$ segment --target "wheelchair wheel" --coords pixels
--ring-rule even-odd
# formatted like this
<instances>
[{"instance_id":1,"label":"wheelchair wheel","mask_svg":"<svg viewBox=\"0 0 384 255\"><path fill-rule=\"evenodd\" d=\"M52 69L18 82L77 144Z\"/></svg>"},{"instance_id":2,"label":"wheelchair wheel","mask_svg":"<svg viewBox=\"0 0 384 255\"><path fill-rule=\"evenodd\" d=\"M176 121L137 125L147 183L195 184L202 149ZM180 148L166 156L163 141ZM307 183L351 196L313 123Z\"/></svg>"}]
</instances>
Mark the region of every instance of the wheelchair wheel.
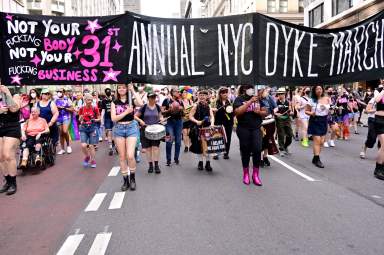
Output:
<instances>
[{"instance_id":1,"label":"wheelchair wheel","mask_svg":"<svg viewBox=\"0 0 384 255\"><path fill-rule=\"evenodd\" d=\"M49 149L50 151L48 155L49 161L50 166L51 166L55 165L56 155L56 145L51 143Z\"/></svg>"}]
</instances>

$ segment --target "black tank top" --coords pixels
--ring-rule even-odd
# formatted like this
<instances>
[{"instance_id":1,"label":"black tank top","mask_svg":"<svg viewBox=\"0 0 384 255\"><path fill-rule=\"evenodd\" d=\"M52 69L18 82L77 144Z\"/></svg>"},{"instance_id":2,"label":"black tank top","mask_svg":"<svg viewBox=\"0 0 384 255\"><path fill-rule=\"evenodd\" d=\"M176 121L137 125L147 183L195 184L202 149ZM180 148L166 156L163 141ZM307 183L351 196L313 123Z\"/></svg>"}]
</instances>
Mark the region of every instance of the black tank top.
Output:
<instances>
[{"instance_id":1,"label":"black tank top","mask_svg":"<svg viewBox=\"0 0 384 255\"><path fill-rule=\"evenodd\" d=\"M203 121L202 127L207 127L211 124L209 120L210 116L210 109L209 105L207 105L199 103L196 108L196 113L195 111L194 117L196 120Z\"/></svg>"},{"instance_id":2,"label":"black tank top","mask_svg":"<svg viewBox=\"0 0 384 255\"><path fill-rule=\"evenodd\" d=\"M116 111L116 115L120 115L122 113L129 107L129 103L127 102L122 102L122 101L118 99L114 101ZM134 120L134 112L131 113L125 116L120 120L117 122L125 122ZM132 99L132 106L134 110L135 108L134 99L133 101Z\"/></svg>"},{"instance_id":3,"label":"black tank top","mask_svg":"<svg viewBox=\"0 0 384 255\"><path fill-rule=\"evenodd\" d=\"M383 100L380 100L376 105L376 110L379 111L384 111L384 105Z\"/></svg>"}]
</instances>

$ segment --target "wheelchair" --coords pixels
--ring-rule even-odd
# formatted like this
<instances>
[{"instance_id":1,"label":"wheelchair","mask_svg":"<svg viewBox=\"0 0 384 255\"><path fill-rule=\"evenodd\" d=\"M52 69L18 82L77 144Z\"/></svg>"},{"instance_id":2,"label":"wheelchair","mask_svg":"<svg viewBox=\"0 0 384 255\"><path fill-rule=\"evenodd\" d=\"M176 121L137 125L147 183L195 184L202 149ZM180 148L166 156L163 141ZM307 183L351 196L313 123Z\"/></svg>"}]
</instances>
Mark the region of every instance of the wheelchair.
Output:
<instances>
[{"instance_id":1,"label":"wheelchair","mask_svg":"<svg viewBox=\"0 0 384 255\"><path fill-rule=\"evenodd\" d=\"M29 148L29 154L27 162L27 167L24 169L35 169L39 168L40 170L44 170L51 166L55 165L56 157L56 144L53 143L53 140L49 134L45 134L40 138L41 140L41 147L40 152L36 152L34 148ZM22 160L23 154L23 149L26 148L26 142L24 141L23 140L20 146L19 158L18 169L20 169L25 170L19 167ZM36 158L39 154L41 161L40 166L37 166L35 163Z\"/></svg>"}]
</instances>

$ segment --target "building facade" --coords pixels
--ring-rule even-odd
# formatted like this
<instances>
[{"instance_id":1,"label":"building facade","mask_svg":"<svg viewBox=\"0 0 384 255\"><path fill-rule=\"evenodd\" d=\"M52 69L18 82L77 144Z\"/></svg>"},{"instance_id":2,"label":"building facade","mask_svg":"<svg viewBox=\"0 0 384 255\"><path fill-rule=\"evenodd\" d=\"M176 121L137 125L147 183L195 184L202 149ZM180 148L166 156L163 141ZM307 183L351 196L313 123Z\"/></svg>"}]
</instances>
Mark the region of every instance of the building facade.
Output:
<instances>
[{"instance_id":1,"label":"building facade","mask_svg":"<svg viewBox=\"0 0 384 255\"><path fill-rule=\"evenodd\" d=\"M26 5L26 1L24 0L0 0L0 11L4 12L17 13L27 13Z\"/></svg>"},{"instance_id":2,"label":"building facade","mask_svg":"<svg viewBox=\"0 0 384 255\"><path fill-rule=\"evenodd\" d=\"M215 16L219 16L257 12L282 20L292 23L303 25L304 23L304 0L201 0L206 3L207 7L207 16L210 17Z\"/></svg>"},{"instance_id":3,"label":"building facade","mask_svg":"<svg viewBox=\"0 0 384 255\"><path fill-rule=\"evenodd\" d=\"M384 9L384 0L306 0L304 4L305 5L304 12L304 22L306 26L318 28L337 28L351 25L359 22L371 16L376 14ZM372 80L370 81L360 81L349 84L345 84L343 86L357 88L358 86L365 87L369 87L373 88L377 86L379 82L378 80Z\"/></svg>"},{"instance_id":4,"label":"building facade","mask_svg":"<svg viewBox=\"0 0 384 255\"><path fill-rule=\"evenodd\" d=\"M306 26L320 28L334 28L346 26L356 23L369 17L379 12L384 9L384 0L305 0L304 19L304 23Z\"/></svg>"},{"instance_id":5,"label":"building facade","mask_svg":"<svg viewBox=\"0 0 384 255\"><path fill-rule=\"evenodd\" d=\"M128 11L141 14L141 0L124 0L124 11Z\"/></svg>"},{"instance_id":6,"label":"building facade","mask_svg":"<svg viewBox=\"0 0 384 255\"><path fill-rule=\"evenodd\" d=\"M43 15L66 16L97 16L118 14L123 13L123 5L122 0L25 0L26 12L33 15Z\"/></svg>"}]
</instances>

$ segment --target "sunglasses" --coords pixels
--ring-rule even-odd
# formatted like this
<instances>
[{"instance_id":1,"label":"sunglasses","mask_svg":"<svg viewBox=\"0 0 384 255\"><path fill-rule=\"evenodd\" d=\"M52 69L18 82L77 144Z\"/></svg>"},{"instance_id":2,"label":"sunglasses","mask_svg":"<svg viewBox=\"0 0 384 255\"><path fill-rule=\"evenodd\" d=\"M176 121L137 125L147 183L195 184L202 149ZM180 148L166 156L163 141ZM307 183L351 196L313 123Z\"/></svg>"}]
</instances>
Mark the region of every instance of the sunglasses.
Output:
<instances>
[{"instance_id":1,"label":"sunglasses","mask_svg":"<svg viewBox=\"0 0 384 255\"><path fill-rule=\"evenodd\" d=\"M42 95L49 95L49 93L42 93Z\"/></svg>"}]
</instances>

